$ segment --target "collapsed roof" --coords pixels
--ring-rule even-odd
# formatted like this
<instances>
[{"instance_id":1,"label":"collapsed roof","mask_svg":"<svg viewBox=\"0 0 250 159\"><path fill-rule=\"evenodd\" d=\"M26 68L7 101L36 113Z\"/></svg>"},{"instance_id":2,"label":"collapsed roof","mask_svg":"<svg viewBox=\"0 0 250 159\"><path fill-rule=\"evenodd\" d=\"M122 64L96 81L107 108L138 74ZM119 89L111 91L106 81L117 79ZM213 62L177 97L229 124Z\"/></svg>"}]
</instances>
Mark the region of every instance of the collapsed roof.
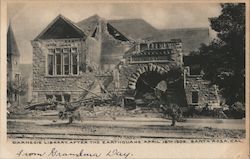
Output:
<instances>
[{"instance_id":1,"label":"collapsed roof","mask_svg":"<svg viewBox=\"0 0 250 159\"><path fill-rule=\"evenodd\" d=\"M94 15L92 16L77 23L76 23L86 34L86 35L94 37L97 31L101 32L101 34L103 34L105 29L103 28L107 28L109 34L113 36L116 40L125 41L129 41L129 39L120 32L106 20L105 19L98 16L98 15Z\"/></svg>"},{"instance_id":2,"label":"collapsed roof","mask_svg":"<svg viewBox=\"0 0 250 159\"><path fill-rule=\"evenodd\" d=\"M56 19L52 21L44 31L40 34L34 39L46 39L53 38L57 39L64 38L72 38L83 37L87 36L96 37L98 33L105 37L101 42L106 43L103 49L107 48L110 49L109 45L110 46L115 46L120 42L125 42L142 40L151 41L168 41L171 39L181 39L182 43L183 50L186 55L191 51L197 50L200 46L201 42L207 44L209 41L209 28L191 28L173 29L159 30L155 28L151 25L142 19L130 19L110 20L106 20L102 18L97 15L94 15L77 23L71 21L61 15L59 15ZM111 40L106 38L112 36ZM103 31L106 27L107 32ZM108 50L103 52L109 52ZM109 43L106 42L109 41Z\"/></svg>"}]
</instances>

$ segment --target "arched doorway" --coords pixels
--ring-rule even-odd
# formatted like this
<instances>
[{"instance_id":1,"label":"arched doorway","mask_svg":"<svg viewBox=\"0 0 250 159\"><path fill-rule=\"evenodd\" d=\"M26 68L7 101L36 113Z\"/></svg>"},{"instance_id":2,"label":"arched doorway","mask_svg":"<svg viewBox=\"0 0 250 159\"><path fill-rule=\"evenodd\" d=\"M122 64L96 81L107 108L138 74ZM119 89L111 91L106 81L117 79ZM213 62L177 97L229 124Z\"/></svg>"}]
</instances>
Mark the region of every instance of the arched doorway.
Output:
<instances>
[{"instance_id":1,"label":"arched doorway","mask_svg":"<svg viewBox=\"0 0 250 159\"><path fill-rule=\"evenodd\" d=\"M151 72L146 72L142 74L141 74L136 83L135 99L136 98L141 98L146 95L149 94L155 95L155 94L158 89L162 91L165 91L167 87L167 85L166 83L165 88L160 89L162 88L157 87L160 82L162 83L163 82L167 79L166 78L165 76L158 73L154 71L149 71Z\"/></svg>"},{"instance_id":2,"label":"arched doorway","mask_svg":"<svg viewBox=\"0 0 250 159\"><path fill-rule=\"evenodd\" d=\"M148 65L143 66L136 70L136 72L132 74L130 78L129 77L128 87L129 89L134 90L136 89L136 84L139 77L146 72L156 72L158 74L162 75L166 75L169 70L169 68L168 67L164 68L157 65L152 64L148 64Z\"/></svg>"},{"instance_id":3,"label":"arched doorway","mask_svg":"<svg viewBox=\"0 0 250 159\"><path fill-rule=\"evenodd\" d=\"M155 100L159 100L160 99L162 94L167 90L167 86L166 75L164 74L159 74L158 72L154 71L151 71L141 74L136 83L135 95L135 99ZM161 84L164 83L166 84Z\"/></svg>"},{"instance_id":4,"label":"arched doorway","mask_svg":"<svg viewBox=\"0 0 250 159\"><path fill-rule=\"evenodd\" d=\"M168 67L164 68L157 65L151 64L140 67L135 73L134 72L131 76L129 80L128 86L130 91L132 91L133 96L137 105L142 106L147 106L151 105L156 102L161 102L162 97L166 91L168 86L167 85L167 74L169 70L169 68ZM159 104L155 104L158 105L159 107Z\"/></svg>"},{"instance_id":5,"label":"arched doorway","mask_svg":"<svg viewBox=\"0 0 250 159\"><path fill-rule=\"evenodd\" d=\"M162 103L163 104L167 104L174 103L182 106L186 105L185 91L183 85L183 77L182 70L177 68L170 68L166 66L161 67L160 65L148 64L150 65L145 65L140 67L133 73L129 79L128 86L127 95L134 98L136 106L142 106L151 107L158 106Z\"/></svg>"}]
</instances>

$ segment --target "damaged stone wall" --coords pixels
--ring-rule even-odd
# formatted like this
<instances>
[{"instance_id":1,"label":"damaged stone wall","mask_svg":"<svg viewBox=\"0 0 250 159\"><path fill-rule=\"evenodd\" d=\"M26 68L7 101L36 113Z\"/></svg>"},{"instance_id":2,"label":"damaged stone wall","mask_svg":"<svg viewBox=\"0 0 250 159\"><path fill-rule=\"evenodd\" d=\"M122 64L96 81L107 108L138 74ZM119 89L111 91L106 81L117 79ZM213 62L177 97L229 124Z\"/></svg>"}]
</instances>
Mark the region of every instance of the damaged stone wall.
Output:
<instances>
[{"instance_id":1,"label":"damaged stone wall","mask_svg":"<svg viewBox=\"0 0 250 159\"><path fill-rule=\"evenodd\" d=\"M116 89L124 90L124 91L128 89L129 87L129 82L132 77L133 79L134 74L141 74L138 71L141 69L139 68L143 69L148 67L152 67L150 66L153 65L153 69L156 71L160 71L162 70L167 73L169 70L178 68L177 64L172 62L173 63L169 62L171 63L163 64L150 63L148 64L122 64L118 66L119 76L119 88ZM158 68L158 69L155 67L156 65ZM149 68L148 70L150 70Z\"/></svg>"},{"instance_id":2,"label":"damaged stone wall","mask_svg":"<svg viewBox=\"0 0 250 159\"><path fill-rule=\"evenodd\" d=\"M186 95L187 103L190 106L204 107L205 106L208 104L208 106L217 107L219 107L220 103L218 92L216 85L212 85L209 81L205 80L202 75L191 75L187 72L189 71L185 71L185 75L184 86ZM196 92L198 95L198 102L193 102L192 96L193 92Z\"/></svg>"},{"instance_id":3,"label":"damaged stone wall","mask_svg":"<svg viewBox=\"0 0 250 159\"><path fill-rule=\"evenodd\" d=\"M93 71L98 70L100 66L101 60L101 45L97 40L97 39L91 37L87 37L86 42L86 56L85 54L86 60L86 64L91 67L92 70L93 68ZM86 70L89 71L91 70Z\"/></svg>"},{"instance_id":4,"label":"damaged stone wall","mask_svg":"<svg viewBox=\"0 0 250 159\"><path fill-rule=\"evenodd\" d=\"M109 71L113 69L119 62L122 58L124 54L124 52L128 50L131 47L130 40L128 39L120 32L114 27L106 20L105 19L98 16L99 15L94 15L77 23L77 24L84 32L88 37L91 37L97 41L98 41L98 46L96 47L100 47L101 54L100 63L101 69L105 71ZM95 60L97 59L92 59Z\"/></svg>"},{"instance_id":5,"label":"damaged stone wall","mask_svg":"<svg viewBox=\"0 0 250 159\"><path fill-rule=\"evenodd\" d=\"M122 35L114 28L109 28L109 31L108 28L109 24L105 21L101 21L99 27L101 27L101 42L100 40L101 46L101 68L104 70L112 70L120 61L123 57L124 53L131 47L130 41L124 37L126 39L122 39L120 36ZM116 35L119 37L121 38L117 38ZM111 29L112 31L112 32L110 31ZM113 33L116 32L118 33Z\"/></svg>"},{"instance_id":6,"label":"damaged stone wall","mask_svg":"<svg viewBox=\"0 0 250 159\"><path fill-rule=\"evenodd\" d=\"M174 103L179 105L183 107L187 106L186 102L185 93L183 85L183 75L181 67L179 67L177 63L172 63L162 64L156 63L154 64L151 63L147 64L122 64L117 67L116 71L120 73L114 75L112 85L115 89L118 92L122 95L129 98L136 99L135 101L143 101L145 106L150 103L150 100L158 106L157 102L168 104L169 103ZM155 82L159 82L156 86L154 84L150 87L161 87L159 83L163 82L166 84L163 87L155 90L155 94L150 91L146 92L141 90L141 77L146 77L152 76ZM144 81L145 88L148 88L148 84L152 82L148 81L148 82ZM117 85L115 81L119 82ZM153 107L154 104L150 106ZM138 97L138 93L140 94Z\"/></svg>"},{"instance_id":7,"label":"damaged stone wall","mask_svg":"<svg viewBox=\"0 0 250 159\"><path fill-rule=\"evenodd\" d=\"M123 56L125 51L130 47L124 42L113 42L116 41L112 39L108 39L102 42L102 49L101 64L101 68L104 70L111 70L119 63Z\"/></svg>"},{"instance_id":8,"label":"damaged stone wall","mask_svg":"<svg viewBox=\"0 0 250 159\"><path fill-rule=\"evenodd\" d=\"M95 76L98 80L100 85L104 88L101 88L106 90L102 90L102 91L106 91L107 90L109 93L114 92L114 88L113 90L114 87L112 85L113 81L113 77L114 77L112 74L112 72L97 72L96 71Z\"/></svg>"},{"instance_id":9,"label":"damaged stone wall","mask_svg":"<svg viewBox=\"0 0 250 159\"><path fill-rule=\"evenodd\" d=\"M86 57L88 49L87 49L85 41L78 39L68 39L64 40L46 40L32 41L33 51L33 91L32 96L33 100L38 101L43 101L46 99L46 95L58 95L69 94L72 101L76 100L80 98L85 94L86 94L86 90L90 90L93 83L96 79L92 73L85 72L84 67L85 69L86 63ZM79 54L79 75L47 75L46 71L47 67L47 63L46 59L48 52L48 48L53 47L67 47L69 46L73 46L78 48Z\"/></svg>"},{"instance_id":10,"label":"damaged stone wall","mask_svg":"<svg viewBox=\"0 0 250 159\"><path fill-rule=\"evenodd\" d=\"M157 61L162 63L164 60L164 63L168 63L167 61L173 61L180 67L182 67L183 63L183 56L182 45L181 40L177 39L173 39L169 41L159 41L161 42L149 41L137 42L126 52L124 56L126 63L148 63L151 61Z\"/></svg>"}]
</instances>

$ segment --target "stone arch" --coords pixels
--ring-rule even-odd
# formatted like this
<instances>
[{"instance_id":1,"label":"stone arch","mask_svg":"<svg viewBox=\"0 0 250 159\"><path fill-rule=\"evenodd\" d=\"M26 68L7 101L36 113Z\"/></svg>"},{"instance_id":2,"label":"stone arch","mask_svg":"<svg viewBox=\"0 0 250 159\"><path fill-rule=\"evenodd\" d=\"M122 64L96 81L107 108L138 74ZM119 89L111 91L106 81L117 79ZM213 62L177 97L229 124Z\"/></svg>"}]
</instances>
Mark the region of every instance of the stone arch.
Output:
<instances>
[{"instance_id":1,"label":"stone arch","mask_svg":"<svg viewBox=\"0 0 250 159\"><path fill-rule=\"evenodd\" d=\"M158 73L162 75L166 74L169 70L169 67L164 68L160 66L152 64L150 64L142 66L135 71L136 72L132 74L129 79L128 86L129 89L134 90L136 89L136 83L139 78L143 73L152 71L153 73L153 71Z\"/></svg>"}]
</instances>

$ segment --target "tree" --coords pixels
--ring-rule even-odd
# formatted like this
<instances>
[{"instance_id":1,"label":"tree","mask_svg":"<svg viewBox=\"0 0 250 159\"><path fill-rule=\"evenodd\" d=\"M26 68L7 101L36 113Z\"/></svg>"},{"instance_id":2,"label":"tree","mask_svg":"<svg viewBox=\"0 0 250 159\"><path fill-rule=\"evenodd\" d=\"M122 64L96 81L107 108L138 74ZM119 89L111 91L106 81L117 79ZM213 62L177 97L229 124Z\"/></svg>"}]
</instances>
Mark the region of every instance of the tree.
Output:
<instances>
[{"instance_id":1,"label":"tree","mask_svg":"<svg viewBox=\"0 0 250 159\"><path fill-rule=\"evenodd\" d=\"M7 86L7 91L8 99L10 102L14 102L16 101L19 105L20 100L20 96L24 95L27 91L27 84L24 78L16 78L16 79L12 81L8 81Z\"/></svg>"},{"instance_id":2,"label":"tree","mask_svg":"<svg viewBox=\"0 0 250 159\"><path fill-rule=\"evenodd\" d=\"M221 4L221 13L218 17L210 18L210 25L213 30L217 32L217 37L208 45L202 45L199 50L199 56L201 56L201 66L205 73L205 77L213 82L213 83L218 84L221 91L226 100L227 104L232 104L238 101L244 103L245 99L245 3L227 3L225 4Z\"/></svg>"}]
</instances>

